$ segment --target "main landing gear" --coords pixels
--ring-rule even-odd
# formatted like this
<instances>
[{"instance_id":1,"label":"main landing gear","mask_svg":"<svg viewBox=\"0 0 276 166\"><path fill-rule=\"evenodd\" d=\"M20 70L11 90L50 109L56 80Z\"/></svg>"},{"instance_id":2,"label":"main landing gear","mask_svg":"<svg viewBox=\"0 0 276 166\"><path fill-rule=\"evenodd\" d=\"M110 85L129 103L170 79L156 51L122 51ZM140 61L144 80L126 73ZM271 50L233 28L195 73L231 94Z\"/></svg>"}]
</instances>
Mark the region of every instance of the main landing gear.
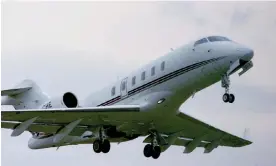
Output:
<instances>
[{"instance_id":1,"label":"main landing gear","mask_svg":"<svg viewBox=\"0 0 276 166\"><path fill-rule=\"evenodd\" d=\"M160 146L154 146L151 144L147 144L144 148L144 156L148 158L148 157L152 157L152 158L156 159L160 156L161 152L161 150Z\"/></svg>"},{"instance_id":2,"label":"main landing gear","mask_svg":"<svg viewBox=\"0 0 276 166\"><path fill-rule=\"evenodd\" d=\"M156 159L160 156L161 152L161 149L159 145L158 144L157 140L156 135L153 135L153 139L151 144L149 144L145 145L143 153L144 153L144 156L148 158L151 157L154 159Z\"/></svg>"},{"instance_id":3,"label":"main landing gear","mask_svg":"<svg viewBox=\"0 0 276 166\"><path fill-rule=\"evenodd\" d=\"M110 150L110 142L107 140L106 139L102 141L100 139L96 139L98 140L95 140L93 144L93 148L94 152L98 153L102 152L104 153L108 153Z\"/></svg>"},{"instance_id":4,"label":"main landing gear","mask_svg":"<svg viewBox=\"0 0 276 166\"><path fill-rule=\"evenodd\" d=\"M102 152L104 153L108 153L110 150L110 141L106 139L105 140L105 136L104 129L100 128L99 131L99 138L94 141L93 144L93 148L94 152L98 153Z\"/></svg>"},{"instance_id":5,"label":"main landing gear","mask_svg":"<svg viewBox=\"0 0 276 166\"><path fill-rule=\"evenodd\" d=\"M223 89L224 87L225 89L225 93L222 98L225 103L230 102L228 103L233 103L235 100L235 96L233 94L229 94L230 80L228 75L227 74L223 76L221 81Z\"/></svg>"}]
</instances>

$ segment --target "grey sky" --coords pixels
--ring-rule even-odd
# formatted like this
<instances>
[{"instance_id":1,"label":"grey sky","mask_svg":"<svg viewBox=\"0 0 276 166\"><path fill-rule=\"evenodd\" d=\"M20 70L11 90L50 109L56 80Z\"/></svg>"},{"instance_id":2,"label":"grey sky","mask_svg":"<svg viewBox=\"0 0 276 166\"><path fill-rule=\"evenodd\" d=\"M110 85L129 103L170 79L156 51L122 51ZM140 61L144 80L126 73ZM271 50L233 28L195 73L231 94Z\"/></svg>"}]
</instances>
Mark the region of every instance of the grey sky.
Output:
<instances>
[{"instance_id":1,"label":"grey sky","mask_svg":"<svg viewBox=\"0 0 276 166\"><path fill-rule=\"evenodd\" d=\"M266 166L275 165L276 147L276 130L272 127L276 126L276 79L272 68L276 59L274 51L276 28L276 2L270 2L147 2L136 3L132 2L107 2L103 3L91 2L27 2L23 3L5 2L2 6L2 36L1 77L2 89L11 87L26 78L34 80L47 93L52 96L59 95L69 90L78 95L81 100L91 92L96 91L139 66L152 60L174 48L205 35L213 34L224 35L238 42L253 48L255 52L254 63L254 68L241 77L235 75L231 79L232 84L231 91L236 94L236 100L234 104L224 104L220 99L224 91L218 83L199 93L182 106L182 110L220 128L242 137L244 128L250 128L249 138L254 142L251 146L238 149L230 148L217 148L210 154L203 154L203 149L198 149L192 154L182 154L184 147L172 147L157 160L146 159L142 152L144 146L141 138L131 142L118 145L112 143L112 148L109 154L95 154L91 145L85 145L66 147L61 147L57 152L54 148L36 151L28 149L27 144L29 133L25 133L17 138L10 138L10 130L1 130L2 146L2 164L14 166L20 164L45 166L50 164L59 165L85 165L89 164L106 165L130 165L175 164L215 166L220 165L241 165L246 166L259 165Z\"/></svg>"}]
</instances>

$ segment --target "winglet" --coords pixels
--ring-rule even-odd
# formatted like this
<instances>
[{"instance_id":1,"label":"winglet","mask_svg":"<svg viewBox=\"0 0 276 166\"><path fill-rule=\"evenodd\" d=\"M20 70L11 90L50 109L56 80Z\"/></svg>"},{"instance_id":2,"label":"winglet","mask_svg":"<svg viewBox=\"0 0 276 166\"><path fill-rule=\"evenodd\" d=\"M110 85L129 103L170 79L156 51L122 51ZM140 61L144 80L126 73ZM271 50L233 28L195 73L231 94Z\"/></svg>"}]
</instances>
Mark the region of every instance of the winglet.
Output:
<instances>
[{"instance_id":1,"label":"winglet","mask_svg":"<svg viewBox=\"0 0 276 166\"><path fill-rule=\"evenodd\" d=\"M243 138L245 139L249 139L249 128L245 128L243 134Z\"/></svg>"}]
</instances>

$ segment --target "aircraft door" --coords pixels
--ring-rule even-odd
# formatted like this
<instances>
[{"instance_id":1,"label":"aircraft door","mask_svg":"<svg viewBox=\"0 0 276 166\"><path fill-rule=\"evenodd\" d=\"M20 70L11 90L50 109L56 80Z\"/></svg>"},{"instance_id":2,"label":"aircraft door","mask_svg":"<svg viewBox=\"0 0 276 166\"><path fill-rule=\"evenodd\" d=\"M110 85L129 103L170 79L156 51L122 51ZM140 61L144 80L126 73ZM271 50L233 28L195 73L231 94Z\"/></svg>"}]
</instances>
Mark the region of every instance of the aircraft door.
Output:
<instances>
[{"instance_id":1,"label":"aircraft door","mask_svg":"<svg viewBox=\"0 0 276 166\"><path fill-rule=\"evenodd\" d=\"M128 95L127 88L127 78L126 78L122 80L120 88L121 96L121 98L123 98L127 96Z\"/></svg>"}]
</instances>

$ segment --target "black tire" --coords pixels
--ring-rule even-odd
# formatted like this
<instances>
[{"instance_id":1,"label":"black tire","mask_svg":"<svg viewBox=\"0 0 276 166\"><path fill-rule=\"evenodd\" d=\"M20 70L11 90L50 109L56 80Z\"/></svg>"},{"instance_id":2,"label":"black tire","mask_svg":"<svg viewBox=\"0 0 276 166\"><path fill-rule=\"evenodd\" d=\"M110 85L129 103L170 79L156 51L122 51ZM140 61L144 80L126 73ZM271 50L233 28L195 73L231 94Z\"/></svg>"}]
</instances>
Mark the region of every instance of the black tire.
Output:
<instances>
[{"instance_id":1,"label":"black tire","mask_svg":"<svg viewBox=\"0 0 276 166\"><path fill-rule=\"evenodd\" d=\"M229 94L225 93L222 98L225 103L228 102L229 102L229 98L230 98Z\"/></svg>"},{"instance_id":2,"label":"black tire","mask_svg":"<svg viewBox=\"0 0 276 166\"><path fill-rule=\"evenodd\" d=\"M152 154L152 158L156 159L159 158L160 154L161 154L161 150L160 146L155 146L153 149Z\"/></svg>"},{"instance_id":3,"label":"black tire","mask_svg":"<svg viewBox=\"0 0 276 166\"><path fill-rule=\"evenodd\" d=\"M102 145L100 140L95 140L93 144L93 149L95 153L100 153L102 150Z\"/></svg>"},{"instance_id":4,"label":"black tire","mask_svg":"<svg viewBox=\"0 0 276 166\"><path fill-rule=\"evenodd\" d=\"M232 94L230 94L229 97L229 103L233 103L235 100L235 96Z\"/></svg>"},{"instance_id":5,"label":"black tire","mask_svg":"<svg viewBox=\"0 0 276 166\"><path fill-rule=\"evenodd\" d=\"M144 149L143 153L144 151L144 156L148 158L149 157L151 157L153 149L152 145L150 144L146 144L148 145L145 145Z\"/></svg>"},{"instance_id":6,"label":"black tire","mask_svg":"<svg viewBox=\"0 0 276 166\"><path fill-rule=\"evenodd\" d=\"M108 140L104 140L102 144L102 152L104 153L108 153L110 150L110 142Z\"/></svg>"}]
</instances>

